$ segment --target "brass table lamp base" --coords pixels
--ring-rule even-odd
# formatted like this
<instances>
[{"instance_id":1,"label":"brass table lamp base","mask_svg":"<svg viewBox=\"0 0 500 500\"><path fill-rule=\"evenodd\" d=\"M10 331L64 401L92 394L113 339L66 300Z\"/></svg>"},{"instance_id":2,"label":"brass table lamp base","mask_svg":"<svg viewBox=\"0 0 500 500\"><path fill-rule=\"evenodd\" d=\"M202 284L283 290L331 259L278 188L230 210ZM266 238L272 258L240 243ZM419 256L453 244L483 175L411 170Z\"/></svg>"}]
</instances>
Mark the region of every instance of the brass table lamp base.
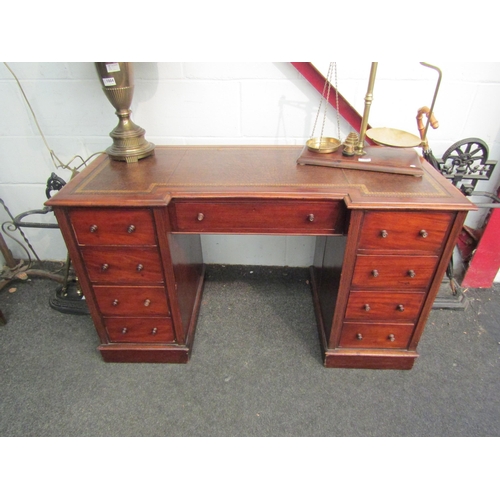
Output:
<instances>
[{"instance_id":1,"label":"brass table lamp base","mask_svg":"<svg viewBox=\"0 0 500 500\"><path fill-rule=\"evenodd\" d=\"M126 117L117 112L120 119L119 125L109 134L113 140L113 145L106 149L106 153L113 159L128 162L126 163L136 162L141 159L154 154L155 144L148 142L145 138L145 130L136 124L127 116Z\"/></svg>"},{"instance_id":2,"label":"brass table lamp base","mask_svg":"<svg viewBox=\"0 0 500 500\"><path fill-rule=\"evenodd\" d=\"M110 103L115 107L119 122L110 134L114 144L106 149L106 153L114 160L124 161L128 163L137 162L141 159L154 154L155 145L145 140L145 130L133 122L130 117L131 113L130 107L132 100L134 88L133 81L133 68L132 63L124 62L113 63L95 62L96 69L101 81L102 88Z\"/></svg>"}]
</instances>

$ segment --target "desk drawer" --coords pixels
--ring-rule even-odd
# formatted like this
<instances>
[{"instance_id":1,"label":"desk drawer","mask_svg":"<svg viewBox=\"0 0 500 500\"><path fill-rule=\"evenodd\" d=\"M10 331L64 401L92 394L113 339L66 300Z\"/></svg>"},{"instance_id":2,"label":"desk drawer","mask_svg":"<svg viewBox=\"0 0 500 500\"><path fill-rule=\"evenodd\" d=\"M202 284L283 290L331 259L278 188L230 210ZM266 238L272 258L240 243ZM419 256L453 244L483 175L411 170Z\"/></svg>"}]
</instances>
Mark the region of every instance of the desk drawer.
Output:
<instances>
[{"instance_id":1,"label":"desk drawer","mask_svg":"<svg viewBox=\"0 0 500 500\"><path fill-rule=\"evenodd\" d=\"M404 349L407 347L414 328L414 324L395 324L373 323L360 323L344 323L340 340L339 346L347 348L358 348L362 349L367 348Z\"/></svg>"},{"instance_id":2,"label":"desk drawer","mask_svg":"<svg viewBox=\"0 0 500 500\"><path fill-rule=\"evenodd\" d=\"M215 201L191 200L193 201L176 201L171 205L172 225L174 231L204 233L202 232L225 233L275 233L318 234L342 234L344 229L346 210L342 201L267 200L243 201L229 201L225 200Z\"/></svg>"},{"instance_id":3,"label":"desk drawer","mask_svg":"<svg viewBox=\"0 0 500 500\"><path fill-rule=\"evenodd\" d=\"M175 338L172 323L170 318L108 318L105 322L109 338L111 342L128 343L159 343L174 342Z\"/></svg>"},{"instance_id":4,"label":"desk drawer","mask_svg":"<svg viewBox=\"0 0 500 500\"><path fill-rule=\"evenodd\" d=\"M91 281L95 283L159 283L163 282L162 268L157 248L153 248L145 247L141 248L115 247L83 247L82 252L86 267Z\"/></svg>"},{"instance_id":5,"label":"desk drawer","mask_svg":"<svg viewBox=\"0 0 500 500\"><path fill-rule=\"evenodd\" d=\"M400 288L423 289L427 288L433 276L435 268L437 264L438 258L431 256L411 256L377 255L358 255L355 266L352 282L352 287L365 288Z\"/></svg>"},{"instance_id":6,"label":"desk drawer","mask_svg":"<svg viewBox=\"0 0 500 500\"><path fill-rule=\"evenodd\" d=\"M370 212L365 215L359 243L358 250L399 252L404 251L408 253L427 253L436 255L440 252L445 236L452 221L453 214L449 213L421 212Z\"/></svg>"},{"instance_id":7,"label":"desk drawer","mask_svg":"<svg viewBox=\"0 0 500 500\"><path fill-rule=\"evenodd\" d=\"M98 285L93 288L101 313L105 316L152 316L156 315L169 316L169 310L164 288L160 286L159 287L101 286Z\"/></svg>"},{"instance_id":8,"label":"desk drawer","mask_svg":"<svg viewBox=\"0 0 500 500\"><path fill-rule=\"evenodd\" d=\"M419 313L426 294L422 292L410 293L384 292L374 291L351 291L349 298L345 318L348 320L387 320L397 322L411 322L415 321Z\"/></svg>"},{"instance_id":9,"label":"desk drawer","mask_svg":"<svg viewBox=\"0 0 500 500\"><path fill-rule=\"evenodd\" d=\"M156 241L152 214L150 210L144 209L88 209L74 208L69 212L79 245L155 245Z\"/></svg>"}]
</instances>

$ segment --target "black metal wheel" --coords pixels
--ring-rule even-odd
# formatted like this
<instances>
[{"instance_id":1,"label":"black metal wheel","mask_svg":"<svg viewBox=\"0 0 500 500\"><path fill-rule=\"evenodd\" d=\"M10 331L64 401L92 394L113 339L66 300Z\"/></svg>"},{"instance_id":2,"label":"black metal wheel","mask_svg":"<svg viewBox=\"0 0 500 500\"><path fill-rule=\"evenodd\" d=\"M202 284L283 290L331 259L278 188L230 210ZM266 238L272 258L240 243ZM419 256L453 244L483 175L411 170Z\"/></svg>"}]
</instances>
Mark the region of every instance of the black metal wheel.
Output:
<instances>
[{"instance_id":1,"label":"black metal wheel","mask_svg":"<svg viewBox=\"0 0 500 500\"><path fill-rule=\"evenodd\" d=\"M453 184L457 185L464 180L473 181L464 186L465 194L471 194L466 191L472 191L478 180L488 180L491 174L491 167L488 163L489 148L483 140L476 138L469 138L457 142L446 150L439 162L439 169L444 176L452 180Z\"/></svg>"},{"instance_id":2,"label":"black metal wheel","mask_svg":"<svg viewBox=\"0 0 500 500\"><path fill-rule=\"evenodd\" d=\"M443 154L442 159L443 163L449 164L446 168L461 168L470 170L479 165L484 165L488 159L489 149L486 143L480 139L476 138L470 138L459 141L454 144Z\"/></svg>"}]
</instances>

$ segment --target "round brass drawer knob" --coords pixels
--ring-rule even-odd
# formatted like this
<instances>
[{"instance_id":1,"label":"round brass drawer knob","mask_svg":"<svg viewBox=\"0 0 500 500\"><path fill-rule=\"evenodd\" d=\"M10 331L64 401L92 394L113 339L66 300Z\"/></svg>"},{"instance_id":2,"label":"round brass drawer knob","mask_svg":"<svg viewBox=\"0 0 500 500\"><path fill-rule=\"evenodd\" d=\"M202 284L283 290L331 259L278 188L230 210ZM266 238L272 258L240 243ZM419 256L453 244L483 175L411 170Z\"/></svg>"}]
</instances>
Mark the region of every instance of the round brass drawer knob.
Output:
<instances>
[{"instance_id":1,"label":"round brass drawer knob","mask_svg":"<svg viewBox=\"0 0 500 500\"><path fill-rule=\"evenodd\" d=\"M369 312L371 308L369 304L364 304L363 309L368 312L368 310Z\"/></svg>"},{"instance_id":2,"label":"round brass drawer knob","mask_svg":"<svg viewBox=\"0 0 500 500\"><path fill-rule=\"evenodd\" d=\"M314 214L309 214L308 217L308 221L313 222L315 218Z\"/></svg>"},{"instance_id":3,"label":"round brass drawer knob","mask_svg":"<svg viewBox=\"0 0 500 500\"><path fill-rule=\"evenodd\" d=\"M387 238L388 234L389 233L385 230L382 230L380 234L381 237L383 238Z\"/></svg>"},{"instance_id":4,"label":"round brass drawer knob","mask_svg":"<svg viewBox=\"0 0 500 500\"><path fill-rule=\"evenodd\" d=\"M91 233L93 233L97 232L98 228L98 226L96 225L91 225L89 229Z\"/></svg>"},{"instance_id":5,"label":"round brass drawer knob","mask_svg":"<svg viewBox=\"0 0 500 500\"><path fill-rule=\"evenodd\" d=\"M372 276L376 278L377 277L379 276L379 272L376 270L372 270L371 275L372 273Z\"/></svg>"},{"instance_id":6,"label":"round brass drawer knob","mask_svg":"<svg viewBox=\"0 0 500 500\"><path fill-rule=\"evenodd\" d=\"M427 231L423 230L421 230L420 233L419 233L422 238L427 238L428 236L428 235Z\"/></svg>"},{"instance_id":7,"label":"round brass drawer knob","mask_svg":"<svg viewBox=\"0 0 500 500\"><path fill-rule=\"evenodd\" d=\"M197 218L198 221L202 221L204 218L204 214L202 213L198 213Z\"/></svg>"},{"instance_id":8,"label":"round brass drawer knob","mask_svg":"<svg viewBox=\"0 0 500 500\"><path fill-rule=\"evenodd\" d=\"M144 306L147 307L149 307L151 303L150 299L146 299L144 302Z\"/></svg>"},{"instance_id":9,"label":"round brass drawer knob","mask_svg":"<svg viewBox=\"0 0 500 500\"><path fill-rule=\"evenodd\" d=\"M399 304L397 307L397 310L401 312L405 311L404 310L404 306L403 304Z\"/></svg>"},{"instance_id":10,"label":"round brass drawer knob","mask_svg":"<svg viewBox=\"0 0 500 500\"><path fill-rule=\"evenodd\" d=\"M128 225L127 232L130 234L134 232L135 232L136 228L134 225L130 225L129 227Z\"/></svg>"},{"instance_id":11,"label":"round brass drawer knob","mask_svg":"<svg viewBox=\"0 0 500 500\"><path fill-rule=\"evenodd\" d=\"M140 272L144 269L144 266L142 264L138 264L136 268L137 271Z\"/></svg>"},{"instance_id":12,"label":"round brass drawer knob","mask_svg":"<svg viewBox=\"0 0 500 500\"><path fill-rule=\"evenodd\" d=\"M362 340L363 338L362 334L361 333L357 333L356 335L356 339L358 340Z\"/></svg>"},{"instance_id":13,"label":"round brass drawer knob","mask_svg":"<svg viewBox=\"0 0 500 500\"><path fill-rule=\"evenodd\" d=\"M414 270L410 270L408 271L408 275L410 278L414 278L416 275L416 274Z\"/></svg>"},{"instance_id":14,"label":"round brass drawer knob","mask_svg":"<svg viewBox=\"0 0 500 500\"><path fill-rule=\"evenodd\" d=\"M390 334L388 337L388 340L392 342L396 341L395 340L395 336L394 334Z\"/></svg>"}]
</instances>

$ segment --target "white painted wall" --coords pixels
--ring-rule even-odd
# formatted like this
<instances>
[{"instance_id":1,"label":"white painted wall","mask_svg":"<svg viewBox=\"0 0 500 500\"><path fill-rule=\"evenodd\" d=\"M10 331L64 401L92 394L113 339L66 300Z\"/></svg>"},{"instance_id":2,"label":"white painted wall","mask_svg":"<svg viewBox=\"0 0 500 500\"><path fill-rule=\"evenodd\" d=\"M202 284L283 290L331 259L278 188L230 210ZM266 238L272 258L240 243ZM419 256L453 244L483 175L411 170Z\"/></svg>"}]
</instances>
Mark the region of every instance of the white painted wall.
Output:
<instances>
[{"instance_id":1,"label":"white painted wall","mask_svg":"<svg viewBox=\"0 0 500 500\"><path fill-rule=\"evenodd\" d=\"M167 63L135 63L135 92L132 107L134 121L145 129L147 139L159 145L184 144L303 144L311 134L320 96L289 63ZM86 158L110 145L109 133L117 123L114 110L103 93L92 62L13 63L8 64L20 80L50 147L63 162L68 162L76 155ZM3 63L0 68L0 197L14 214L42 207L45 200L45 183L52 171L69 181L70 171L55 168L17 83ZM490 146L490 159L500 159L500 63L451 63L428 61L442 69L443 78L435 109L441 128L429 131L429 141L435 155L439 156L456 141L470 137L480 137ZM370 118L371 126L399 128L417 134L415 115L419 107L431 104L437 73L416 63L379 63ZM203 242L206 262L279 265L310 265L314 245L310 238L205 236ZM370 63L338 63L338 89L362 115ZM67 251L58 230L25 229L27 236L42 259L63 260ZM334 110L329 108L327 126L328 135L337 135L337 122ZM481 223L484 213L469 216L467 223L474 227ZM494 179L480 189L492 190L499 184L500 166ZM20 246L7 241L16 258L24 257ZM345 137L351 128L341 121L341 137ZM328 63L316 62L318 68L326 73ZM0 206L0 223L9 219ZM51 215L36 220L49 221Z\"/></svg>"}]
</instances>

